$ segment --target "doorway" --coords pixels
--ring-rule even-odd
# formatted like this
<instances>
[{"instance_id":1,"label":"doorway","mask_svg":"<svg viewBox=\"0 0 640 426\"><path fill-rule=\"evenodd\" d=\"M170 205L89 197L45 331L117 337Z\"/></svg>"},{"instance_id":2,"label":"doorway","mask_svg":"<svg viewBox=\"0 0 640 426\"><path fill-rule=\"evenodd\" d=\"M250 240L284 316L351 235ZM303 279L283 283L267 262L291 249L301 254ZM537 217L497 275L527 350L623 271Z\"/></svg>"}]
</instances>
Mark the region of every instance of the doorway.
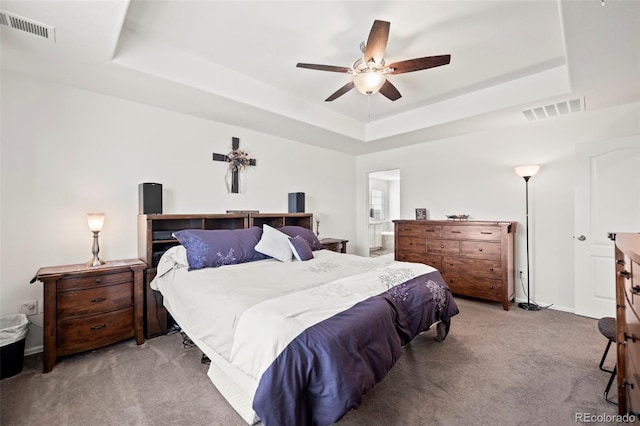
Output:
<instances>
[{"instance_id":1,"label":"doorway","mask_svg":"<svg viewBox=\"0 0 640 426\"><path fill-rule=\"evenodd\" d=\"M369 173L368 185L368 237L369 255L373 257L385 255L393 256L394 250L394 228L393 220L400 218L400 169L394 169L392 170L378 171Z\"/></svg>"}]
</instances>

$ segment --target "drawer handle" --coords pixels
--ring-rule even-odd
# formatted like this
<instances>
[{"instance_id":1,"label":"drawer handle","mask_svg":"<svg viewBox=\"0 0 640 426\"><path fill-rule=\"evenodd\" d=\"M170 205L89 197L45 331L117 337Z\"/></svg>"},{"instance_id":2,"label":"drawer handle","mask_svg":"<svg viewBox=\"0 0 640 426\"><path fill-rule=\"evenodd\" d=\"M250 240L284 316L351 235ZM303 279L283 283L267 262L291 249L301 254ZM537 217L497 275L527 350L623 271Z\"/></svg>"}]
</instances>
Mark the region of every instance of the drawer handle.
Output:
<instances>
[{"instance_id":1,"label":"drawer handle","mask_svg":"<svg viewBox=\"0 0 640 426\"><path fill-rule=\"evenodd\" d=\"M491 235L492 233L493 232L482 231L479 233L486 235Z\"/></svg>"},{"instance_id":2,"label":"drawer handle","mask_svg":"<svg viewBox=\"0 0 640 426\"><path fill-rule=\"evenodd\" d=\"M492 267L488 270L493 271L494 271L494 268Z\"/></svg>"},{"instance_id":3,"label":"drawer handle","mask_svg":"<svg viewBox=\"0 0 640 426\"><path fill-rule=\"evenodd\" d=\"M101 278L96 278L95 281L97 283L101 283Z\"/></svg>"},{"instance_id":4,"label":"drawer handle","mask_svg":"<svg viewBox=\"0 0 640 426\"><path fill-rule=\"evenodd\" d=\"M631 273L628 271L624 270L620 272L620 275L626 279L630 279L631 277Z\"/></svg>"},{"instance_id":5,"label":"drawer handle","mask_svg":"<svg viewBox=\"0 0 640 426\"><path fill-rule=\"evenodd\" d=\"M441 243L440 248L444 248L444 245L442 244Z\"/></svg>"},{"instance_id":6,"label":"drawer handle","mask_svg":"<svg viewBox=\"0 0 640 426\"><path fill-rule=\"evenodd\" d=\"M492 289L495 287L492 285L490 285L489 288Z\"/></svg>"},{"instance_id":7,"label":"drawer handle","mask_svg":"<svg viewBox=\"0 0 640 426\"><path fill-rule=\"evenodd\" d=\"M455 231L451 231L451 233L457 233L457 234L461 233L461 231L457 231L453 230Z\"/></svg>"},{"instance_id":8,"label":"drawer handle","mask_svg":"<svg viewBox=\"0 0 640 426\"><path fill-rule=\"evenodd\" d=\"M101 297L99 298L91 299L90 302L92 303L96 303L101 302L107 299L105 297Z\"/></svg>"},{"instance_id":9,"label":"drawer handle","mask_svg":"<svg viewBox=\"0 0 640 426\"><path fill-rule=\"evenodd\" d=\"M102 323L104 324L102 324L95 326L90 327L91 330L98 330L102 329L106 327L106 324Z\"/></svg>"},{"instance_id":10,"label":"drawer handle","mask_svg":"<svg viewBox=\"0 0 640 426\"><path fill-rule=\"evenodd\" d=\"M480 248L477 250L481 252L484 250L481 248Z\"/></svg>"}]
</instances>

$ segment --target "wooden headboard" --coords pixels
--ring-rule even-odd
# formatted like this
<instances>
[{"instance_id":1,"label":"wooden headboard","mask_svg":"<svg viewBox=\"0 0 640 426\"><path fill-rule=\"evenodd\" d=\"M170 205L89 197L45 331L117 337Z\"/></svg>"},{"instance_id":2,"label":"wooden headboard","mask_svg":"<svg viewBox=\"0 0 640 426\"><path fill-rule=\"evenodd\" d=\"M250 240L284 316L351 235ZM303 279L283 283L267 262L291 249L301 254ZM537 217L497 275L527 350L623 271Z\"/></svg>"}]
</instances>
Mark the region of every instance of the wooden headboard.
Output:
<instances>
[{"instance_id":1,"label":"wooden headboard","mask_svg":"<svg viewBox=\"0 0 640 426\"><path fill-rule=\"evenodd\" d=\"M203 229L207 230L224 229L242 229L266 224L275 228L292 225L313 229L313 214L309 213L229 213L225 214L151 214L138 216L138 257L149 266L145 271L145 305L144 314L145 336L149 338L165 334L170 325L169 315L163 305L162 295L150 287L150 283L156 275L156 268L162 254L171 247L179 244L177 240L172 237L172 233L184 229Z\"/></svg>"}]
</instances>

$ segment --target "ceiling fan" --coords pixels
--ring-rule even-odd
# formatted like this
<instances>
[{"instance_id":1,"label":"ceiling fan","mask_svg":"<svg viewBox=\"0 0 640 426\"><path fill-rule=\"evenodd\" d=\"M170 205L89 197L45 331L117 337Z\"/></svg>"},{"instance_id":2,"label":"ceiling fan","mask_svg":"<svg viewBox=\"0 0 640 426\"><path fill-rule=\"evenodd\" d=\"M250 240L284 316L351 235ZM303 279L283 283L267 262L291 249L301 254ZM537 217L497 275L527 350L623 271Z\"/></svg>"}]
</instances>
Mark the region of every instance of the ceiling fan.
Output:
<instances>
[{"instance_id":1,"label":"ceiling fan","mask_svg":"<svg viewBox=\"0 0 640 426\"><path fill-rule=\"evenodd\" d=\"M325 71L352 74L353 79L328 97L325 101L332 101L343 95L355 87L363 94L370 95L379 92L392 101L399 99L401 95L395 86L387 79L386 75L400 74L442 66L450 63L450 55L431 56L401 61L386 65L383 59L389 35L390 22L375 20L370 31L367 41L361 43L360 48L364 56L355 61L351 68L337 66L302 63L298 63L296 67Z\"/></svg>"}]
</instances>

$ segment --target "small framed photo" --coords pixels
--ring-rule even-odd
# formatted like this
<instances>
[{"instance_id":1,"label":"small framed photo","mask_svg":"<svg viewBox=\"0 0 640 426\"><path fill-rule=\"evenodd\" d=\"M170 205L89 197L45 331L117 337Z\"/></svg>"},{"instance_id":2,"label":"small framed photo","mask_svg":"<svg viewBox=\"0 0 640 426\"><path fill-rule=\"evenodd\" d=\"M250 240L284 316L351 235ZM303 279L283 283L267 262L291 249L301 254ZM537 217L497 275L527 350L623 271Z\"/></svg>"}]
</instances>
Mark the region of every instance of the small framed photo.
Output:
<instances>
[{"instance_id":1,"label":"small framed photo","mask_svg":"<svg viewBox=\"0 0 640 426\"><path fill-rule=\"evenodd\" d=\"M416 220L427 220L428 218L428 212L426 208L416 208L415 210Z\"/></svg>"}]
</instances>

